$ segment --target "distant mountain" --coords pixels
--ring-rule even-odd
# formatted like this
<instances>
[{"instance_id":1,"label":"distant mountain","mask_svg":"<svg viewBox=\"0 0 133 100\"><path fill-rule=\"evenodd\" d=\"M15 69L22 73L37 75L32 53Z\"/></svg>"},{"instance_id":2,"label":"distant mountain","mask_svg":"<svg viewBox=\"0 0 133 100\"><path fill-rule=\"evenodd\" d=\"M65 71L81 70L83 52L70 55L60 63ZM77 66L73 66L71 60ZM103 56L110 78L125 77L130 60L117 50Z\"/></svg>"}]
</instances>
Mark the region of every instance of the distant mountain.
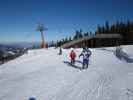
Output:
<instances>
[{"instance_id":1,"label":"distant mountain","mask_svg":"<svg viewBox=\"0 0 133 100\"><path fill-rule=\"evenodd\" d=\"M9 47L10 48L11 47L6 45L0 44L0 51L7 51Z\"/></svg>"},{"instance_id":2,"label":"distant mountain","mask_svg":"<svg viewBox=\"0 0 133 100\"><path fill-rule=\"evenodd\" d=\"M32 48L33 47L33 43L3 43L5 44L0 44L0 50L2 50L6 51L10 49L15 49L28 48ZM34 45L39 46L39 43L34 43Z\"/></svg>"}]
</instances>

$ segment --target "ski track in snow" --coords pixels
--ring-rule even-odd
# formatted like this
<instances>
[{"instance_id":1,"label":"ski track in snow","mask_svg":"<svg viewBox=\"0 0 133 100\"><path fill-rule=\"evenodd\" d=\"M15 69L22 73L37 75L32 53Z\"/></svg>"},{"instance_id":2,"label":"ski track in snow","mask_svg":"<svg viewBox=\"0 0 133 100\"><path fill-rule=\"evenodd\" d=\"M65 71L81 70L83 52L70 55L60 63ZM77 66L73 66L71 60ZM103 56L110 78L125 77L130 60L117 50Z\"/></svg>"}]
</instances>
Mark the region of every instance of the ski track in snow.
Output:
<instances>
[{"instance_id":1,"label":"ski track in snow","mask_svg":"<svg viewBox=\"0 0 133 100\"><path fill-rule=\"evenodd\" d=\"M85 74L81 73L84 74L80 76L73 84L69 85L62 90L64 91L60 91L58 95L56 96L58 97L53 97L57 99L52 99L55 100L74 100L72 99L79 100L96 100L97 97L98 99L100 95L104 92L103 89L104 87L108 86L108 84L112 81L111 76L106 75L106 73L102 73L102 72L97 70L93 68L92 69L88 69L85 73L84 71ZM95 77L88 79L88 75L90 74L91 76L95 75ZM83 87L78 87L81 86ZM77 98L72 98L75 97Z\"/></svg>"},{"instance_id":2,"label":"ski track in snow","mask_svg":"<svg viewBox=\"0 0 133 100\"><path fill-rule=\"evenodd\" d=\"M30 50L29 53L22 56L5 64L0 66L0 100L28 100L29 97L34 96L39 100L133 100L133 92L132 94L133 86L132 87L133 79L133 67L132 69L133 64L132 63L128 64L121 61L116 58L111 51L115 49L113 48L106 48L109 50L93 49L92 50L92 55L90 59L90 64L88 69L80 71L79 69L76 69L72 67L67 66L67 64L64 64L63 61L68 61L69 59L69 54L70 50L63 49L63 55L59 56L60 55L57 55L59 50L50 48L51 49L45 50L46 49L34 50ZM130 55L132 50L133 46L129 47L128 49L128 46L123 49L129 51ZM78 56L81 50L82 49L77 49L75 50L77 54ZM78 58L76 59L82 61L82 58ZM83 65L79 64L77 65L81 66Z\"/></svg>"}]
</instances>

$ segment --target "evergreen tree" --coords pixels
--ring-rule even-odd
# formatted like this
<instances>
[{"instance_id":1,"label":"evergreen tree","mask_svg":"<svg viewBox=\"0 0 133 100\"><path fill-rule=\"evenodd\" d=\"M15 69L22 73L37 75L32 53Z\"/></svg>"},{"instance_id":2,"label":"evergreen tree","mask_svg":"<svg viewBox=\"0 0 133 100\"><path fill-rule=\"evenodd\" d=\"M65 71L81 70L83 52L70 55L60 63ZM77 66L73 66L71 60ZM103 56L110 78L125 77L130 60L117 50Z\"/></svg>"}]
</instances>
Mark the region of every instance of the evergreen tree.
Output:
<instances>
[{"instance_id":1,"label":"evergreen tree","mask_svg":"<svg viewBox=\"0 0 133 100\"><path fill-rule=\"evenodd\" d=\"M80 29L79 33L82 34L82 29Z\"/></svg>"},{"instance_id":2,"label":"evergreen tree","mask_svg":"<svg viewBox=\"0 0 133 100\"><path fill-rule=\"evenodd\" d=\"M129 20L127 22L127 32L129 33L131 29L131 24Z\"/></svg>"},{"instance_id":3,"label":"evergreen tree","mask_svg":"<svg viewBox=\"0 0 133 100\"><path fill-rule=\"evenodd\" d=\"M79 38L82 38L83 37L82 33L82 29L80 29L79 34Z\"/></svg>"},{"instance_id":4,"label":"evergreen tree","mask_svg":"<svg viewBox=\"0 0 133 100\"><path fill-rule=\"evenodd\" d=\"M115 25L112 25L110 29L110 33L115 33Z\"/></svg>"},{"instance_id":5,"label":"evergreen tree","mask_svg":"<svg viewBox=\"0 0 133 100\"><path fill-rule=\"evenodd\" d=\"M89 36L89 33L87 31L85 34L84 32L84 37Z\"/></svg>"},{"instance_id":6,"label":"evergreen tree","mask_svg":"<svg viewBox=\"0 0 133 100\"><path fill-rule=\"evenodd\" d=\"M68 41L70 41L68 42L72 41L71 37L70 36Z\"/></svg>"},{"instance_id":7,"label":"evergreen tree","mask_svg":"<svg viewBox=\"0 0 133 100\"><path fill-rule=\"evenodd\" d=\"M76 29L76 33L73 38L74 40L78 39L78 37L79 31L77 30Z\"/></svg>"},{"instance_id":8,"label":"evergreen tree","mask_svg":"<svg viewBox=\"0 0 133 100\"><path fill-rule=\"evenodd\" d=\"M119 21L117 21L115 27L115 31L116 33L120 33L120 25Z\"/></svg>"},{"instance_id":9,"label":"evergreen tree","mask_svg":"<svg viewBox=\"0 0 133 100\"><path fill-rule=\"evenodd\" d=\"M105 33L105 27L103 25L102 29L102 33Z\"/></svg>"},{"instance_id":10,"label":"evergreen tree","mask_svg":"<svg viewBox=\"0 0 133 100\"><path fill-rule=\"evenodd\" d=\"M79 32L78 39L83 37L84 36L80 33Z\"/></svg>"},{"instance_id":11,"label":"evergreen tree","mask_svg":"<svg viewBox=\"0 0 133 100\"><path fill-rule=\"evenodd\" d=\"M108 20L107 22L106 20L105 27L105 32L108 33L109 33L110 29Z\"/></svg>"},{"instance_id":12,"label":"evergreen tree","mask_svg":"<svg viewBox=\"0 0 133 100\"><path fill-rule=\"evenodd\" d=\"M93 34L90 30L89 36L92 36Z\"/></svg>"},{"instance_id":13,"label":"evergreen tree","mask_svg":"<svg viewBox=\"0 0 133 100\"><path fill-rule=\"evenodd\" d=\"M97 29L97 33L101 34L102 32L102 28L98 25Z\"/></svg>"},{"instance_id":14,"label":"evergreen tree","mask_svg":"<svg viewBox=\"0 0 133 100\"><path fill-rule=\"evenodd\" d=\"M66 44L68 42L68 38L66 36L65 41Z\"/></svg>"}]
</instances>

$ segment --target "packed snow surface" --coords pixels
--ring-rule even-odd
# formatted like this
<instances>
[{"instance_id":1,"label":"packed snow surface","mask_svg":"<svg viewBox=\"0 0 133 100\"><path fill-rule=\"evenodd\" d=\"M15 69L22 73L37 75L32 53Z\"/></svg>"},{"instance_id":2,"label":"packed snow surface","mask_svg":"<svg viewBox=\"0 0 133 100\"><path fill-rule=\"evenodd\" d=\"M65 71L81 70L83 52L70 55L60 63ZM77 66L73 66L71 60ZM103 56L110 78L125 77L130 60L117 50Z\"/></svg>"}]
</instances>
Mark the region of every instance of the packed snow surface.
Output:
<instances>
[{"instance_id":1,"label":"packed snow surface","mask_svg":"<svg viewBox=\"0 0 133 100\"><path fill-rule=\"evenodd\" d=\"M69 61L69 54L71 49L63 49L63 54L58 56L59 49L54 49L54 48L35 50L29 50L28 54L26 54L18 58L0 66L0 100L27 100L31 97L34 97L38 100L133 100L133 63L129 63L123 60L118 59L114 54L115 48L101 48L91 49L92 53L89 66L87 70L83 70L81 71L77 68L75 68L62 62ZM133 58L133 46L123 46L123 51L125 52ZM82 67L82 64L78 62L83 59L78 57L82 49L75 49L77 55L76 60L77 60L76 64L78 67Z\"/></svg>"}]
</instances>

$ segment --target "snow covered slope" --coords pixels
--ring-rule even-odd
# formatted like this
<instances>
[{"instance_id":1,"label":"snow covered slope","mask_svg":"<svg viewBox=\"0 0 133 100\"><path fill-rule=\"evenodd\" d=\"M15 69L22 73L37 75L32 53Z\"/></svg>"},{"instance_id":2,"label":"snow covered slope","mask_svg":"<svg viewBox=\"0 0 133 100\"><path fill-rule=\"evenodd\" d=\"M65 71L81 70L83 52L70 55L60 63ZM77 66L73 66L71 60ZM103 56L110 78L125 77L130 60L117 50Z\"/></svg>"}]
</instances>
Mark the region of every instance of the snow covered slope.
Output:
<instances>
[{"instance_id":1,"label":"snow covered slope","mask_svg":"<svg viewBox=\"0 0 133 100\"><path fill-rule=\"evenodd\" d=\"M29 97L36 97L37 100L133 100L133 63L128 63L124 61L119 60L114 54L114 52L115 48L94 49L90 49L92 50L92 55L90 59L90 64L88 69L86 70L80 71L80 70L67 65L68 64L62 63L65 61L69 61L68 55L69 55L70 50L63 50L63 55L59 56L60 55L57 55L59 50L57 49L50 48L50 49L31 50L26 54L20 57L5 64L0 66L0 100L28 100ZM128 53L131 56L133 56L133 46L124 46L124 51ZM79 55L81 49L76 49L77 56ZM82 66L79 62L75 64L80 67ZM77 57L77 60L83 61L80 59Z\"/></svg>"}]
</instances>

